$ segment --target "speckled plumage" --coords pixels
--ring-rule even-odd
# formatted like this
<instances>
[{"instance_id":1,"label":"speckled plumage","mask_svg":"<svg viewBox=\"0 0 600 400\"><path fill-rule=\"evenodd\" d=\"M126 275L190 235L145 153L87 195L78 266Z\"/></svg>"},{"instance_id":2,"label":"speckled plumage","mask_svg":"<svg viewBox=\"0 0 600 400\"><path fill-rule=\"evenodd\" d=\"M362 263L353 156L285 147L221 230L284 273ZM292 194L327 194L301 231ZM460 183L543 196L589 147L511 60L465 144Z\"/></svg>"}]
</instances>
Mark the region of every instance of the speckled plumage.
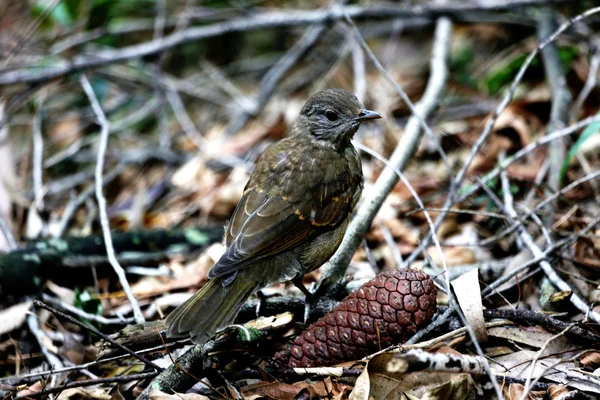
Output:
<instances>
[{"instance_id":1,"label":"speckled plumage","mask_svg":"<svg viewBox=\"0 0 600 400\"><path fill-rule=\"evenodd\" d=\"M209 272L209 282L189 300L171 313L167 319L167 332L169 336L190 335L195 343L204 342L218 329L232 323L244 301L255 291L270 284L292 280L319 267L331 257L341 242L351 213L361 195L363 180L360 159L350 140L363 120L379 118L378 114L365 110L355 96L342 89L329 89L317 93L305 104L291 130L291 136L269 146L260 157L227 227L225 238L226 252Z\"/></svg>"}]
</instances>

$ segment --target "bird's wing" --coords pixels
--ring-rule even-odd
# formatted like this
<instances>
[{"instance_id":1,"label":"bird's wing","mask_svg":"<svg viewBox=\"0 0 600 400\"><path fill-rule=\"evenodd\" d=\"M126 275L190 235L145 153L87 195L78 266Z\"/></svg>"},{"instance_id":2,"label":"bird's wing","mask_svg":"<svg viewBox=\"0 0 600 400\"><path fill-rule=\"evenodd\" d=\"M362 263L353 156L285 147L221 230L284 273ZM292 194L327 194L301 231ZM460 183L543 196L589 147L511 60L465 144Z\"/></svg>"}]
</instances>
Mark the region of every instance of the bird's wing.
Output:
<instances>
[{"instance_id":1,"label":"bird's wing","mask_svg":"<svg viewBox=\"0 0 600 400\"><path fill-rule=\"evenodd\" d=\"M251 178L242 198L238 204L228 226L226 235L227 251L209 272L209 278L221 277L232 273L266 257L283 253L296 247L309 238L313 233L336 226L344 220L350 211L350 206L355 188L354 183L341 178L330 182L324 182L322 177L310 187L309 194L298 192L298 182L288 185L278 195L274 195L272 190L264 190Z\"/></svg>"}]
</instances>

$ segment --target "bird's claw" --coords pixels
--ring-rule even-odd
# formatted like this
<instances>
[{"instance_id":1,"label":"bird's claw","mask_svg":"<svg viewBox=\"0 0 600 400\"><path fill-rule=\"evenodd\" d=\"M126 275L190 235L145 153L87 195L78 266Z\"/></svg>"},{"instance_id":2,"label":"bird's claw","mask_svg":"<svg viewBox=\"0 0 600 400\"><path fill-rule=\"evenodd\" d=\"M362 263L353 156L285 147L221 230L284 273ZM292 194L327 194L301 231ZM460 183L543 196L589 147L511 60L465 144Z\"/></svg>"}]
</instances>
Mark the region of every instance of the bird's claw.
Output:
<instances>
[{"instance_id":1,"label":"bird's claw","mask_svg":"<svg viewBox=\"0 0 600 400\"><path fill-rule=\"evenodd\" d=\"M293 281L294 285L305 295L304 311L303 320L304 324L306 324L308 320L310 313L312 303L319 298L315 294L305 287L302 282L302 277Z\"/></svg>"},{"instance_id":2,"label":"bird's claw","mask_svg":"<svg viewBox=\"0 0 600 400\"><path fill-rule=\"evenodd\" d=\"M280 296L281 295L277 293L269 294L265 294L260 290L256 292L257 299L258 297L258 302L255 309L255 314L256 318L260 317L261 316L261 312L264 305L264 303L268 298Z\"/></svg>"}]
</instances>

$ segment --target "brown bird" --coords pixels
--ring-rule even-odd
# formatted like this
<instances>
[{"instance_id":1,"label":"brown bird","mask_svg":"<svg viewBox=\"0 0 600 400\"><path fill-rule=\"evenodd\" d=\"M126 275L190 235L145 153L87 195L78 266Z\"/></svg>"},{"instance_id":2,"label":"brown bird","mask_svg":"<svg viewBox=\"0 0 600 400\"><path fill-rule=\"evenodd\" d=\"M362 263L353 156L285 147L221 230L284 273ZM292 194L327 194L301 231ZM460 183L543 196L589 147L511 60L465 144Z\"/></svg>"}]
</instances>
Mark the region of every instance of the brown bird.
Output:
<instances>
[{"instance_id":1,"label":"brown bird","mask_svg":"<svg viewBox=\"0 0 600 400\"><path fill-rule=\"evenodd\" d=\"M362 193L363 177L360 158L350 141L363 121L382 117L378 114L365 109L354 95L342 89L327 89L314 94L303 107L291 130L291 135L267 147L258 160L241 198L226 228L225 239L226 251L208 273L209 281L187 301L172 312L166 320L167 335L171 337L190 336L194 343L203 343L219 329L232 324L242 305L251 294L264 287L277 283L301 279L303 275L320 267L334 254L341 242L349 221L350 215Z\"/></svg>"}]
</instances>

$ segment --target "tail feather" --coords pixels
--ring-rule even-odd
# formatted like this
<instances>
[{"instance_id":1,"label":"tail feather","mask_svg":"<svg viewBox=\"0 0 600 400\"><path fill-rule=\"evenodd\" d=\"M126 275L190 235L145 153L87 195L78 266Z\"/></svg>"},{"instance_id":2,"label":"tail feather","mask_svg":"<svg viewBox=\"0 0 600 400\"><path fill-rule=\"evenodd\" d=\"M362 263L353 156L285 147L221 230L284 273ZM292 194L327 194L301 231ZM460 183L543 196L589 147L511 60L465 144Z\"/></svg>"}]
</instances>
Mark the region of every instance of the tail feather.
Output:
<instances>
[{"instance_id":1,"label":"tail feather","mask_svg":"<svg viewBox=\"0 0 600 400\"><path fill-rule=\"evenodd\" d=\"M184 303L177 308L166 318L167 337L178 337L190 335L194 343L202 344L215 334L219 329L232 324L243 304L252 293L259 287L258 283L238 276L232 283L226 286L222 285L221 279L211 279L196 293Z\"/></svg>"}]
</instances>

